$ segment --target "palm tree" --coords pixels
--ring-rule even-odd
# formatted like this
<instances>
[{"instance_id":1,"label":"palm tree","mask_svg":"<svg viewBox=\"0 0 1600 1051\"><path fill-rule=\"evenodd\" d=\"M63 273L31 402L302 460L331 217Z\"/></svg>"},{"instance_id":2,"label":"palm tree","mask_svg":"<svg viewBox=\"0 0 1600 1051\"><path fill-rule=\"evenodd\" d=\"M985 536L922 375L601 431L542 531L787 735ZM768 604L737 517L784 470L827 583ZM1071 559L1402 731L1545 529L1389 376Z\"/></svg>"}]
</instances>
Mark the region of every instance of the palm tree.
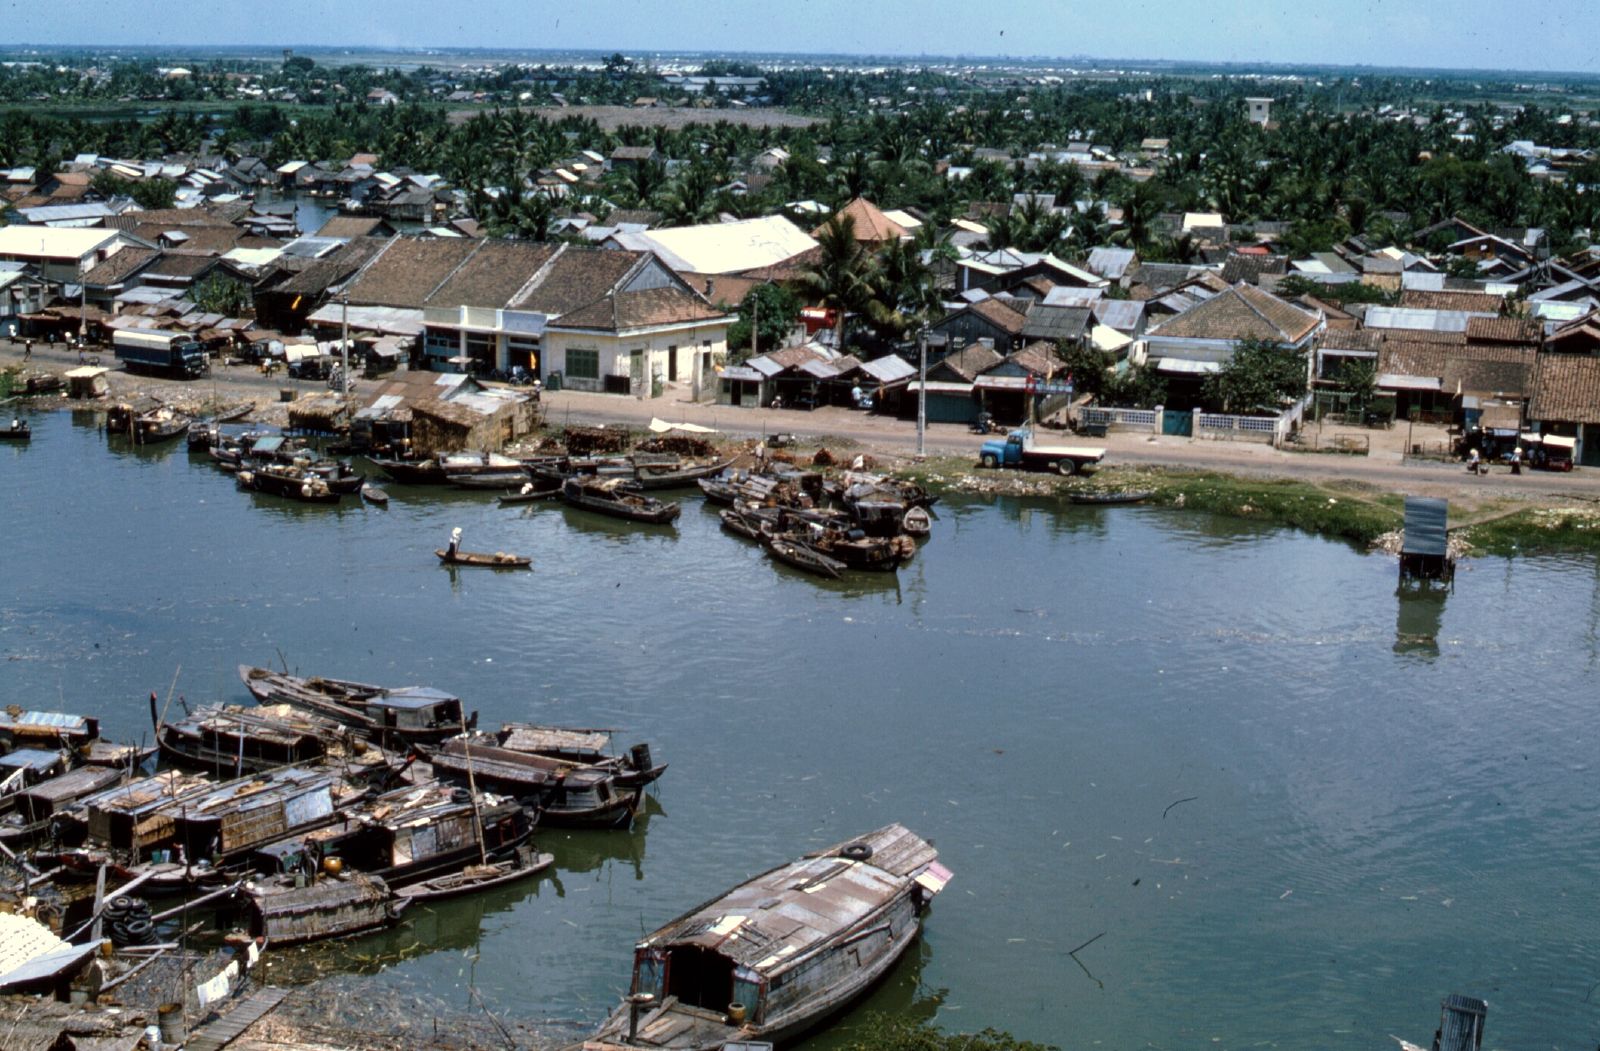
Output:
<instances>
[{"instance_id":1,"label":"palm tree","mask_svg":"<svg viewBox=\"0 0 1600 1051\"><path fill-rule=\"evenodd\" d=\"M801 284L815 295L821 305L837 311L836 341L839 351L844 351L846 316L850 311L862 311L873 300L877 267L873 256L855 236L855 221L852 215L835 215L816 232L819 256L801 277Z\"/></svg>"},{"instance_id":2,"label":"palm tree","mask_svg":"<svg viewBox=\"0 0 1600 1051\"><path fill-rule=\"evenodd\" d=\"M939 300L931 269L923 260L921 248L913 241L899 241L884 249L877 259L876 294L867 305L866 312L870 322L879 335L898 341L920 328L926 317L938 308Z\"/></svg>"}]
</instances>

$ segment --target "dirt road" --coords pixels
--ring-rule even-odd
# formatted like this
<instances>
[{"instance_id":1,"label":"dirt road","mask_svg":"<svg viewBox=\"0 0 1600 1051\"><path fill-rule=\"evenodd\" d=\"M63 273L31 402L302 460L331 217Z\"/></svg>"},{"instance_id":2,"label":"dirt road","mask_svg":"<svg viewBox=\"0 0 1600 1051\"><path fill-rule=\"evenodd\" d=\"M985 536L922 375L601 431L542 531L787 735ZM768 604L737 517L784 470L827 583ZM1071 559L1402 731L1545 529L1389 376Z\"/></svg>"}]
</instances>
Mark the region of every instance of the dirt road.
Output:
<instances>
[{"instance_id":1,"label":"dirt road","mask_svg":"<svg viewBox=\"0 0 1600 1051\"><path fill-rule=\"evenodd\" d=\"M1194 468L1254 477L1282 477L1363 483L1386 490L1425 495L1600 501L1600 471L1580 469L1567 473L1529 471L1516 477L1500 466L1487 476L1469 476L1461 464L1407 459L1402 454L1408 438L1422 439L1401 429L1375 433L1371 456L1287 452L1262 444L1125 433L1094 440L1107 448L1107 463ZM692 402L686 392L671 387L662 398L646 399L565 391L544 393L543 406L548 424L647 426L653 418L708 426L737 439L785 432L836 446L836 453L856 449L896 456L916 455L916 421L878 416L838 407L803 410L733 407ZM108 349L100 349L101 364L109 366L113 393L124 396L136 391L179 402L255 400L265 422L281 422L280 389L292 389L302 396L327 390L324 383L265 376L247 366L217 367L207 379L185 382L130 375L120 370ZM924 446L929 455L970 455L975 463L983 437L958 424L930 424ZM35 343L30 365L62 372L78 364L77 351ZM21 362L23 344L0 341L0 365ZM357 379L357 398L376 381Z\"/></svg>"}]
</instances>

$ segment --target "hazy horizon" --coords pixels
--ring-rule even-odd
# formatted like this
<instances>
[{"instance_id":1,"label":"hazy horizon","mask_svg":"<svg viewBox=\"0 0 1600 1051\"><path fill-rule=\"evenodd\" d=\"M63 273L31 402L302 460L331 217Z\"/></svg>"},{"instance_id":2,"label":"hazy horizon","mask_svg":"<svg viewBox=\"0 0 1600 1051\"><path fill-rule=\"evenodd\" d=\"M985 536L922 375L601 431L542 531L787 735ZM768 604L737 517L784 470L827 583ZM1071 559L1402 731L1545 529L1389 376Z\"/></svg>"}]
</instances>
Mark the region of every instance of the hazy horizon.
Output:
<instances>
[{"instance_id":1,"label":"hazy horizon","mask_svg":"<svg viewBox=\"0 0 1600 1051\"><path fill-rule=\"evenodd\" d=\"M1587 0L1550 0L1533 8L1467 0L1446 7L1427 0L1328 0L1313 10L1284 0L1214 6L1202 15L1176 0L1130 0L1115 7L1072 0L1017 0L1000 12L975 11L952 0L870 6L827 0L759 10L727 0L592 0L580 10L504 0L468 0L447 9L423 0L388 0L380 5L320 0L279 0L266 20L257 5L206 6L194 0L141 3L124 0L86 0L58 9L27 9L12 0L13 35L30 39L7 47L160 48L349 48L422 52L455 49L730 53L1008 61L1372 67L1439 71L1600 74L1600 52L1593 47L1600 12Z\"/></svg>"}]
</instances>

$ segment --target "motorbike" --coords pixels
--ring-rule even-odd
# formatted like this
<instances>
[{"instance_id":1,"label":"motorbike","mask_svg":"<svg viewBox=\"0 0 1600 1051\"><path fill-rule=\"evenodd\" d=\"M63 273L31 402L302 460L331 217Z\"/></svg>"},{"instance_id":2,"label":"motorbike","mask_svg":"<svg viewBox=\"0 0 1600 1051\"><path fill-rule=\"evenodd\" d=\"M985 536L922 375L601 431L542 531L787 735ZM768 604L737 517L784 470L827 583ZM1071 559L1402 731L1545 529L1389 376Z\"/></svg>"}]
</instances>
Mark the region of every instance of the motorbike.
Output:
<instances>
[{"instance_id":1,"label":"motorbike","mask_svg":"<svg viewBox=\"0 0 1600 1051\"><path fill-rule=\"evenodd\" d=\"M994 433L996 429L992 415L987 412L981 412L975 421L970 424L970 429L973 433L986 434Z\"/></svg>"}]
</instances>

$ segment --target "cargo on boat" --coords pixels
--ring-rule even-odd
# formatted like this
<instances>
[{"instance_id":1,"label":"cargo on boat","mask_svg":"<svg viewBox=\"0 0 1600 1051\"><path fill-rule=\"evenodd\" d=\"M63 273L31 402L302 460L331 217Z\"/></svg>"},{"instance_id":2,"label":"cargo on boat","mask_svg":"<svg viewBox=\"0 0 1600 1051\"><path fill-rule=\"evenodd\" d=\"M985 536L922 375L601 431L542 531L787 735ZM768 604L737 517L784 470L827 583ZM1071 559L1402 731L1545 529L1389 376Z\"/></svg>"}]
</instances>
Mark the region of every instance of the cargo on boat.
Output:
<instances>
[{"instance_id":1,"label":"cargo on boat","mask_svg":"<svg viewBox=\"0 0 1600 1051\"><path fill-rule=\"evenodd\" d=\"M336 760L349 777L383 777L396 765L394 757L354 736L348 728L334 721L280 704L257 707L221 705L200 709L182 719L156 725L156 739L162 753L175 762L226 776L238 776L287 766Z\"/></svg>"},{"instance_id":2,"label":"cargo on boat","mask_svg":"<svg viewBox=\"0 0 1600 1051\"><path fill-rule=\"evenodd\" d=\"M583 1046L586 1051L667 1047L679 1051L714 1051L732 1042L788 1040L810 1029L866 991L916 941L924 908L951 878L930 844L897 823L765 872L646 936L636 946L630 996Z\"/></svg>"}]
</instances>

